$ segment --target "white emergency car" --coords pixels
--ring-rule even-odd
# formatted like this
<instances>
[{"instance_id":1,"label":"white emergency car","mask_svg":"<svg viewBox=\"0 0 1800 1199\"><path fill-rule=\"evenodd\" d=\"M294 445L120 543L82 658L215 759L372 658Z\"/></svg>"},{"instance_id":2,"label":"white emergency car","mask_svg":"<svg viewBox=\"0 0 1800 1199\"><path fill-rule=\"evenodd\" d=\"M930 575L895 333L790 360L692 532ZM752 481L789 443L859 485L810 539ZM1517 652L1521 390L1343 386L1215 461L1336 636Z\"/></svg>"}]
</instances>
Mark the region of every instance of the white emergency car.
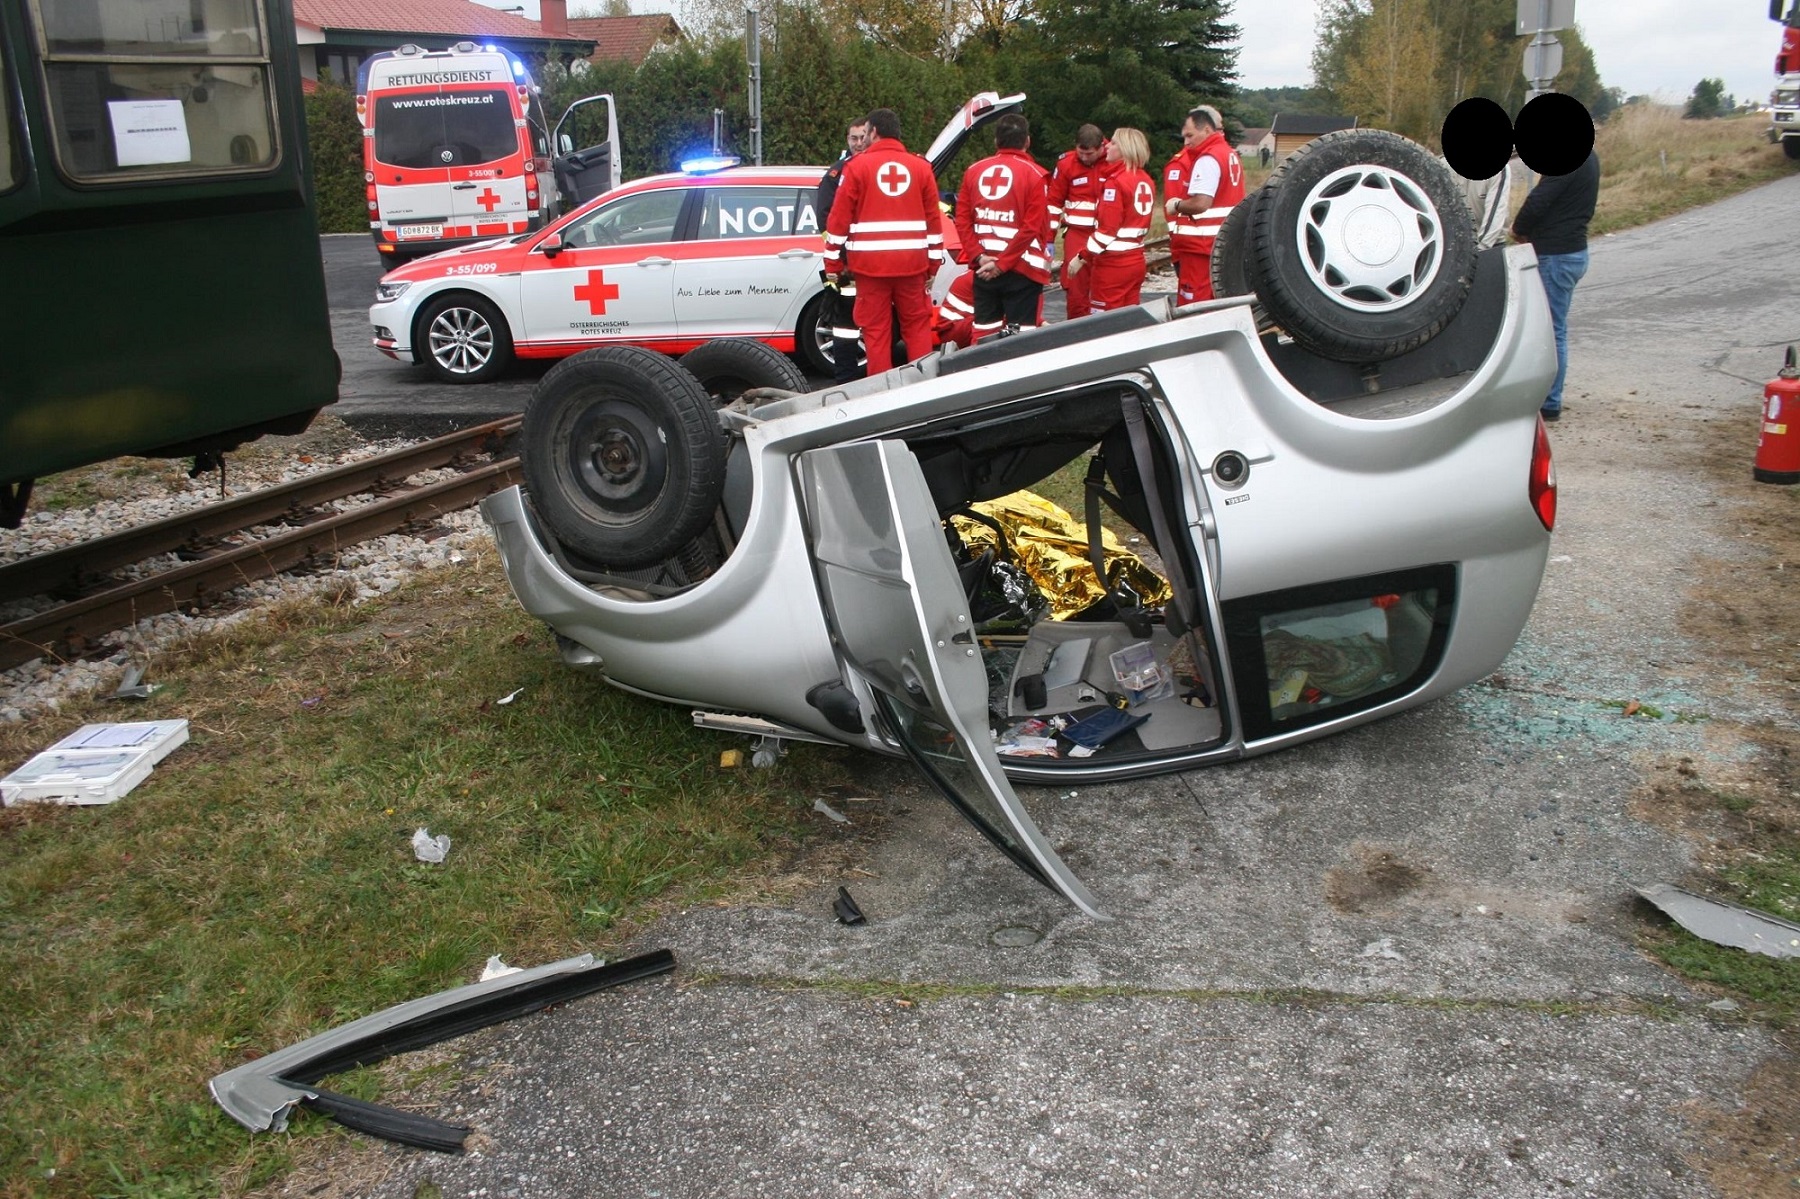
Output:
<instances>
[{"instance_id":1,"label":"white emergency car","mask_svg":"<svg viewBox=\"0 0 1800 1199\"><path fill-rule=\"evenodd\" d=\"M677 355L718 338L750 338L799 357L815 372L829 374L829 310L821 276L824 220L814 201L824 168L815 166L727 167L654 176L624 185L534 233L494 240L416 260L383 276L370 314L375 348L396 359L425 364L444 381L476 383L496 377L516 358L560 358L602 345L629 344ZM1020 106L1025 97L985 93L969 101L938 136L925 156L941 171L975 129Z\"/></svg>"}]
</instances>

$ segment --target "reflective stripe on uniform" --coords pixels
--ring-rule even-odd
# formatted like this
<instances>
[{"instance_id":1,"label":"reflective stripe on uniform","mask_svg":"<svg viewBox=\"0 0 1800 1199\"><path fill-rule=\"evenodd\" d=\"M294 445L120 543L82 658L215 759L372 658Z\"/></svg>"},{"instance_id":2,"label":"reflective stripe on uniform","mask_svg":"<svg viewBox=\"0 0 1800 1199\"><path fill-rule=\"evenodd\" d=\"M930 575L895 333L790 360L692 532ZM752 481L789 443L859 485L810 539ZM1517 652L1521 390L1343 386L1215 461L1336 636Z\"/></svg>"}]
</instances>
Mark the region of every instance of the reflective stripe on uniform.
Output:
<instances>
[{"instance_id":1,"label":"reflective stripe on uniform","mask_svg":"<svg viewBox=\"0 0 1800 1199\"><path fill-rule=\"evenodd\" d=\"M925 250L931 248L931 244L925 239L908 239L900 240L878 239L857 239L853 237L846 244L847 249L865 253L883 251L910 250Z\"/></svg>"},{"instance_id":2,"label":"reflective stripe on uniform","mask_svg":"<svg viewBox=\"0 0 1800 1199\"><path fill-rule=\"evenodd\" d=\"M875 221L853 222L849 231L852 236L858 233L921 232L926 231L927 223L922 220L917 221Z\"/></svg>"}]
</instances>

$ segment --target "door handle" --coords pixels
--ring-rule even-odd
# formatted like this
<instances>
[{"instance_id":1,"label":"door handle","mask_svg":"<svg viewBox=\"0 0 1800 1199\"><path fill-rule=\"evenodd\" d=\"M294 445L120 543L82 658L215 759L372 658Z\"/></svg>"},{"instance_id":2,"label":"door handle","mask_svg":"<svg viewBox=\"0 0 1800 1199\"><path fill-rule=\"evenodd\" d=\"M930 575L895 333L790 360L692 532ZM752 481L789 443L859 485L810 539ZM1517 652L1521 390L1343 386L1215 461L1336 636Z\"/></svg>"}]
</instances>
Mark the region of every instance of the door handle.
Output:
<instances>
[{"instance_id":1,"label":"door handle","mask_svg":"<svg viewBox=\"0 0 1800 1199\"><path fill-rule=\"evenodd\" d=\"M475 188L477 184L473 182L465 182L452 185L454 190L470 190Z\"/></svg>"},{"instance_id":2,"label":"door handle","mask_svg":"<svg viewBox=\"0 0 1800 1199\"><path fill-rule=\"evenodd\" d=\"M636 265L643 267L660 267L673 265L673 260L663 257L650 257L638 261Z\"/></svg>"},{"instance_id":3,"label":"door handle","mask_svg":"<svg viewBox=\"0 0 1800 1199\"><path fill-rule=\"evenodd\" d=\"M795 248L780 252L777 256L780 259L812 258L818 256L814 250L800 248Z\"/></svg>"}]
</instances>

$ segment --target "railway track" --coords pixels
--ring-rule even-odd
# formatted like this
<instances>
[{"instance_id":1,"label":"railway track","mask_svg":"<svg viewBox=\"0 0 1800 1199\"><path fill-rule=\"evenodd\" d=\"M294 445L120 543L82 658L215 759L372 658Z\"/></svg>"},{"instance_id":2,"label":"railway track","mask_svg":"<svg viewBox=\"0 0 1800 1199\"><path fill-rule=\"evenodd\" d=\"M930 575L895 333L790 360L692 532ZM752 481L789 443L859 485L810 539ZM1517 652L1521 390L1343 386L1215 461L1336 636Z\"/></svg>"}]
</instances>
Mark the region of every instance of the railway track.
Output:
<instances>
[{"instance_id":1,"label":"railway track","mask_svg":"<svg viewBox=\"0 0 1800 1199\"><path fill-rule=\"evenodd\" d=\"M298 568L327 565L348 546L467 507L484 496L519 481L518 458L500 455L520 422L513 416L119 533L0 566L0 604L46 594L62 601L53 608L0 625L0 670L46 655L79 656L97 643L100 636L149 616L205 604L239 586ZM182 565L128 582L117 582L109 572L169 552L187 559ZM407 486L406 478L445 466L460 471L456 477L421 486ZM378 495L375 501L340 512L322 509L329 502L365 493ZM286 530L234 544L231 535L274 523L294 526Z\"/></svg>"}]
</instances>

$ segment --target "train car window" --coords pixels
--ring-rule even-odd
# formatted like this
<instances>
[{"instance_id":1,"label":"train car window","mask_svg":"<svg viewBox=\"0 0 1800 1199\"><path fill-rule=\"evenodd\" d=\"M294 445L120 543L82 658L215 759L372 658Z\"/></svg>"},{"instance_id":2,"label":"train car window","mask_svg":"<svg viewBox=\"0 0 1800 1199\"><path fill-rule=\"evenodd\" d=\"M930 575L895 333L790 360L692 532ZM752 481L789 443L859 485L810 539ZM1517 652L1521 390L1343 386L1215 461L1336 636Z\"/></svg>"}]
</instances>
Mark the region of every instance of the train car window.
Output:
<instances>
[{"instance_id":1,"label":"train car window","mask_svg":"<svg viewBox=\"0 0 1800 1199\"><path fill-rule=\"evenodd\" d=\"M5 53L5 42L0 40L0 194L13 190L23 178L21 142L18 125L18 114L15 109L10 63Z\"/></svg>"},{"instance_id":2,"label":"train car window","mask_svg":"<svg viewBox=\"0 0 1800 1199\"><path fill-rule=\"evenodd\" d=\"M128 5L109 5L90 0L33 0L57 163L65 175L82 182L111 182L266 170L280 158L272 109L264 12L258 0L144 0Z\"/></svg>"}]
</instances>

